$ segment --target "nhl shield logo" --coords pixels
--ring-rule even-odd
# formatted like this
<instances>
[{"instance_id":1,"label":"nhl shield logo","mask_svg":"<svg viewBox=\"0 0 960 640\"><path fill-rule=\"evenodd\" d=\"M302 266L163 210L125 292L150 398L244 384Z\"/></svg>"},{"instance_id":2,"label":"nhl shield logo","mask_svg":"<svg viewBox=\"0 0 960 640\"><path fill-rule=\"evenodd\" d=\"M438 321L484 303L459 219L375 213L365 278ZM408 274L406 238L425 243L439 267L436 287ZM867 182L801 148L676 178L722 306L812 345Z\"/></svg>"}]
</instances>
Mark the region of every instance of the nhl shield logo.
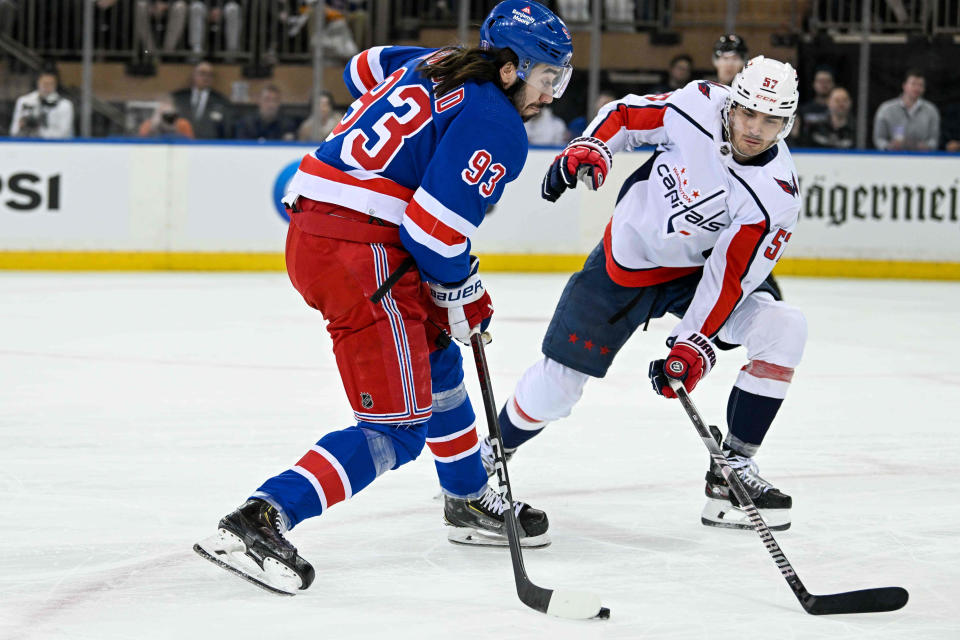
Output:
<instances>
[{"instance_id":1,"label":"nhl shield logo","mask_svg":"<svg viewBox=\"0 0 960 640\"><path fill-rule=\"evenodd\" d=\"M365 392L361 392L361 406L365 409L371 409L374 405L373 399L370 393Z\"/></svg>"}]
</instances>

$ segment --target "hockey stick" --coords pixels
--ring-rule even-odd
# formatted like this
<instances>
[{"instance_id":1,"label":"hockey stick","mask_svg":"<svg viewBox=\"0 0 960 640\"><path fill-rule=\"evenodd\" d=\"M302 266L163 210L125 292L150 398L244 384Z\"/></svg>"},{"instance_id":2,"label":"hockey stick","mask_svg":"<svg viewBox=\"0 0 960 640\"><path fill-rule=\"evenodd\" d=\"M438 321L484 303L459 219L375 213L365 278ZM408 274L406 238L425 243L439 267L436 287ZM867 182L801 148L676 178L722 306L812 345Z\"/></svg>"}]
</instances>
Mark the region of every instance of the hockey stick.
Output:
<instances>
[{"instance_id":1,"label":"hockey stick","mask_svg":"<svg viewBox=\"0 0 960 640\"><path fill-rule=\"evenodd\" d=\"M670 378L670 385L677 395L686 412L709 451L712 460L717 466L776 564L805 611L813 615L860 613L891 611L902 608L908 601L908 592L901 587L873 588L834 594L814 595L808 592L766 525L738 475L730 468L719 444L712 436L682 383Z\"/></svg>"},{"instance_id":2,"label":"hockey stick","mask_svg":"<svg viewBox=\"0 0 960 640\"><path fill-rule=\"evenodd\" d=\"M526 573L521 552L519 529L503 451L502 438L485 353L483 336L479 333L472 336L471 340L490 436L495 458L496 470L500 488L506 503L504 515L508 541L518 596L523 603L537 611L564 618L582 619L597 618L608 619L611 611L603 606L598 596L587 592L545 589L532 583Z\"/></svg>"}]
</instances>

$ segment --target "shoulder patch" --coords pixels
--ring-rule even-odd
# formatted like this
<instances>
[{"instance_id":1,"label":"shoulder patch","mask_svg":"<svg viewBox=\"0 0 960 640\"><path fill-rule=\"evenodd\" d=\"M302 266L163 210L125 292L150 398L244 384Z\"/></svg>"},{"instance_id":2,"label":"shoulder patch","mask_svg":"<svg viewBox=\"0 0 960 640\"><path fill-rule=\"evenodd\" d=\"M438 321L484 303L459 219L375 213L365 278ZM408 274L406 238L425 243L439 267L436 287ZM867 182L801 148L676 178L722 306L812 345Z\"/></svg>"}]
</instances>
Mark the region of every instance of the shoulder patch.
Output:
<instances>
[{"instance_id":1,"label":"shoulder patch","mask_svg":"<svg viewBox=\"0 0 960 640\"><path fill-rule=\"evenodd\" d=\"M791 175L791 181L783 180L774 177L775 182L779 185L781 189L790 195L795 196L799 193L799 189L796 180L795 176Z\"/></svg>"},{"instance_id":2,"label":"shoulder patch","mask_svg":"<svg viewBox=\"0 0 960 640\"><path fill-rule=\"evenodd\" d=\"M702 81L698 83L698 89L705 97L710 98L710 85L707 81Z\"/></svg>"}]
</instances>

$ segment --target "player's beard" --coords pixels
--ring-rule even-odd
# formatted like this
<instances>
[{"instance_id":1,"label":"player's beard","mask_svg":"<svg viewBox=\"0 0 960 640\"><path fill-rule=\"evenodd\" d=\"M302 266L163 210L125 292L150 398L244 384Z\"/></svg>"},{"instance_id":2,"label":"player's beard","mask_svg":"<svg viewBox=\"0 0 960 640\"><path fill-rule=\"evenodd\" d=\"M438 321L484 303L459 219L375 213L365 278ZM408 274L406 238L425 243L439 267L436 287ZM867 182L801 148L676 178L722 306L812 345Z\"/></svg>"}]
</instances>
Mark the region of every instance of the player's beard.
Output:
<instances>
[{"instance_id":1,"label":"player's beard","mask_svg":"<svg viewBox=\"0 0 960 640\"><path fill-rule=\"evenodd\" d=\"M526 92L523 90L526 85L521 79L517 78L517 81L510 87L504 90L507 96L515 107L523 122L527 122L537 114L524 115L523 110L528 106L532 106L525 103L525 96Z\"/></svg>"}]
</instances>

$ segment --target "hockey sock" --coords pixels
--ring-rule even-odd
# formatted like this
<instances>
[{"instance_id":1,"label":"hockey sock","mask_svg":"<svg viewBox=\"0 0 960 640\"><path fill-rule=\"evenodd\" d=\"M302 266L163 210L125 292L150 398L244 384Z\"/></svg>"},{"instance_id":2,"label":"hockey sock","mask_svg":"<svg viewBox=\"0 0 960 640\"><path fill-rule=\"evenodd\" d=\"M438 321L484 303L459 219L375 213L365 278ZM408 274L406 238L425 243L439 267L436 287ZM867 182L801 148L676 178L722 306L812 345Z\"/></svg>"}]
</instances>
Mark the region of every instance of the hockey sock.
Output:
<instances>
[{"instance_id":1,"label":"hockey sock","mask_svg":"<svg viewBox=\"0 0 960 640\"><path fill-rule=\"evenodd\" d=\"M291 529L302 520L319 515L335 504L351 497L367 486L379 475L414 459L423 447L426 424L392 426L361 422L356 426L327 434L291 468L267 480L252 496L270 501L283 516L287 529Z\"/></svg>"},{"instance_id":2,"label":"hockey sock","mask_svg":"<svg viewBox=\"0 0 960 640\"><path fill-rule=\"evenodd\" d=\"M475 415L464 386L460 384L454 389L434 394L433 414L427 425L427 436L426 443L433 455L440 484L444 493L458 498L476 498L482 494L487 484L487 478L480 457Z\"/></svg>"},{"instance_id":3,"label":"hockey sock","mask_svg":"<svg viewBox=\"0 0 960 640\"><path fill-rule=\"evenodd\" d=\"M462 498L475 498L482 495L487 484L487 476L483 468L480 456L475 414L463 382L462 359L459 348L453 343L445 349L430 354L433 392L433 414L428 422L426 443L433 455L441 488L446 495Z\"/></svg>"},{"instance_id":4,"label":"hockey sock","mask_svg":"<svg viewBox=\"0 0 960 640\"><path fill-rule=\"evenodd\" d=\"M499 423L504 447L509 450L514 449L537 435L546 427L547 423L535 420L522 411L512 395L501 410L499 416Z\"/></svg>"},{"instance_id":5,"label":"hockey sock","mask_svg":"<svg viewBox=\"0 0 960 640\"><path fill-rule=\"evenodd\" d=\"M764 396L748 392L734 386L728 400L727 412L728 434L723 445L743 455L752 456L756 454L784 399Z\"/></svg>"}]
</instances>

